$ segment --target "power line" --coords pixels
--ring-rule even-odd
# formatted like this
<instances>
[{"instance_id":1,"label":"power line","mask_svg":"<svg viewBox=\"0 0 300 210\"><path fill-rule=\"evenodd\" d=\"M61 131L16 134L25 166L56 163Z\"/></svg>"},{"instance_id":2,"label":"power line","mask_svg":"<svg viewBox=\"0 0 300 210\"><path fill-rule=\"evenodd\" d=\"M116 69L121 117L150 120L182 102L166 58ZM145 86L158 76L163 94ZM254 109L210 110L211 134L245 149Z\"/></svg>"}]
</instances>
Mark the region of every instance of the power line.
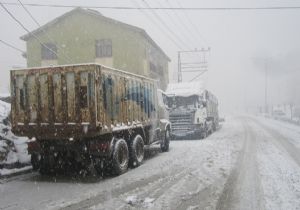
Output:
<instances>
[{"instance_id":1,"label":"power line","mask_svg":"<svg viewBox=\"0 0 300 210\"><path fill-rule=\"evenodd\" d=\"M48 4L43 4L27 3L23 5L29 6L40 7L46 7L67 8L71 8L80 7L94 9L103 9L124 10L184 10L189 11L210 10L215 10L219 11L226 10L296 10L300 9L300 6L276 6L256 7L134 7L114 6L101 6L81 5L68 5ZM5 2L0 2L1 4L6 5L13 5L17 7L18 3Z\"/></svg>"},{"instance_id":2,"label":"power line","mask_svg":"<svg viewBox=\"0 0 300 210\"><path fill-rule=\"evenodd\" d=\"M178 46L179 49L183 51L184 51L182 47L180 47L178 43L171 37L173 36L168 36L168 34L167 32L166 34L175 45ZM156 18L157 18L160 23L164 25L164 23L160 18L157 13L154 12L156 11L151 11ZM162 27L164 31L165 30L168 32L170 32L171 35L175 36L175 34L170 28L166 27L164 27L166 28ZM136 5L139 7L139 4L134 0L132 0L135 4ZM143 1L146 6L150 7L150 5L146 3L148 2L144 1ZM143 13L140 9L139 11L143 14L149 15L145 12ZM160 26L159 24L157 24L159 25L155 24L156 26ZM153 21L151 17L149 19ZM186 45L183 42L184 46ZM169 29L170 30L167 30L165 29ZM186 52L186 49L185 50Z\"/></svg>"},{"instance_id":3,"label":"power line","mask_svg":"<svg viewBox=\"0 0 300 210\"><path fill-rule=\"evenodd\" d=\"M193 42L198 39L198 37L194 35L194 34L190 29L187 24L185 24L183 20L180 17L176 11L173 11L173 12L178 20L178 21L180 24L181 25L186 29L182 31L186 32L189 37L193 36L195 37L192 37ZM165 1L168 5L172 6L171 3L172 2L166 1Z\"/></svg>"},{"instance_id":4,"label":"power line","mask_svg":"<svg viewBox=\"0 0 300 210\"><path fill-rule=\"evenodd\" d=\"M8 13L11 18L16 22L26 31L32 35L40 44L53 53L58 57L57 53L47 46L43 44L37 36L29 31L14 15L5 7L3 3L0 2L0 4L4 10ZM69 62L68 60L67 62Z\"/></svg>"},{"instance_id":5,"label":"power line","mask_svg":"<svg viewBox=\"0 0 300 210\"><path fill-rule=\"evenodd\" d=\"M26 12L36 24L40 27L40 24L38 22L33 16L30 12L28 9L27 11L27 9L24 5L20 0L18 0L18 1L23 8Z\"/></svg>"},{"instance_id":6,"label":"power line","mask_svg":"<svg viewBox=\"0 0 300 210\"><path fill-rule=\"evenodd\" d=\"M204 44L207 44L207 42L205 38L203 37L198 29L198 28L194 23L189 17L186 13L185 11L184 13L183 13L190 24L191 26L192 24L192 28L196 31L196 35L197 33L202 40L203 40ZM183 8L180 2L181 1L176 0L175 2L177 3L180 8Z\"/></svg>"},{"instance_id":7,"label":"power line","mask_svg":"<svg viewBox=\"0 0 300 210\"><path fill-rule=\"evenodd\" d=\"M180 18L178 21L174 21L174 17L173 19L169 13L169 11L166 11L165 14L169 17L170 21L172 21L174 26L179 29L180 28L183 26L185 26L184 24L180 23L179 22ZM193 43L193 41L192 41L190 36L185 36L182 32L183 37L184 35L185 40L186 40L191 43ZM159 6L162 7L162 4L158 1ZM186 32L184 29L183 32ZM191 50L193 47L192 45L192 47Z\"/></svg>"},{"instance_id":8,"label":"power line","mask_svg":"<svg viewBox=\"0 0 300 210\"><path fill-rule=\"evenodd\" d=\"M41 26L37 20L35 19L31 13L24 5L21 1L22 0L18 0L18 1L22 7L31 18L42 31L47 37L51 42L55 42L54 41L48 34ZM61 50L60 46L57 46L60 51L61 51L62 55L69 60L72 60L69 58L70 57L64 54L62 48Z\"/></svg>"},{"instance_id":9,"label":"power line","mask_svg":"<svg viewBox=\"0 0 300 210\"><path fill-rule=\"evenodd\" d=\"M13 49L22 53L22 55L26 55L26 52L22 50L21 49L14 46L8 43L3 40L0 39L0 42L9 47ZM36 61L38 60L34 58L34 61Z\"/></svg>"},{"instance_id":10,"label":"power line","mask_svg":"<svg viewBox=\"0 0 300 210\"><path fill-rule=\"evenodd\" d=\"M203 73L207 71L208 65L208 64L205 58L205 54L210 51L210 48L207 49L195 50L182 51L178 51L178 82L182 82L183 78L183 73L188 73L199 72L199 75L198 75L191 80L192 81L196 79L202 75ZM190 54L188 53L201 54L199 53L203 54L203 60L199 62L200 61L194 62L187 62L189 61L182 62L182 55L185 54Z\"/></svg>"},{"instance_id":11,"label":"power line","mask_svg":"<svg viewBox=\"0 0 300 210\"><path fill-rule=\"evenodd\" d=\"M180 37L177 36L176 33L173 32L170 28L168 24L162 19L160 17L156 12L155 10L151 10L152 13L157 19L165 28L166 30L182 44L183 44L184 47L185 45L185 44ZM144 0L141 2L145 3L143 4L149 8L151 8L149 4Z\"/></svg>"},{"instance_id":12,"label":"power line","mask_svg":"<svg viewBox=\"0 0 300 210\"><path fill-rule=\"evenodd\" d=\"M156 23L156 20L155 22L153 18L152 20L152 17L147 13L142 11L142 10L138 10L143 14L146 15L149 19L150 20L153 22L155 26L159 27L160 30L163 31L166 29L160 26L162 25ZM174 40L172 36L170 36L167 32L166 35L172 43L176 46L181 50L183 50L183 48ZM132 0L133 3L139 7L139 4L134 0Z\"/></svg>"},{"instance_id":13,"label":"power line","mask_svg":"<svg viewBox=\"0 0 300 210\"><path fill-rule=\"evenodd\" d=\"M197 79L198 78L208 70L205 70L203 71L196 76L192 79L189 81L191 82Z\"/></svg>"},{"instance_id":14,"label":"power line","mask_svg":"<svg viewBox=\"0 0 300 210\"><path fill-rule=\"evenodd\" d=\"M24 53L26 52L22 50L4 41L0 39L0 42L9 47L18 51L22 53Z\"/></svg>"}]
</instances>

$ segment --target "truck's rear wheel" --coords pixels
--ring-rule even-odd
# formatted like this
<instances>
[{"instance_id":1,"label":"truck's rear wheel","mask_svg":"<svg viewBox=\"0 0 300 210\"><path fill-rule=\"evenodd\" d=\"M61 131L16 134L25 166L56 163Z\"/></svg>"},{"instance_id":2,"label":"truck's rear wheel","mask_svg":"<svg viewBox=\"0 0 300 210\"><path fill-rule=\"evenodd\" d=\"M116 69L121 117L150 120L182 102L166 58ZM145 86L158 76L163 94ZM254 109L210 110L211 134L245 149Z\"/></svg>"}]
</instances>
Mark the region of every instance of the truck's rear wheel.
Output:
<instances>
[{"instance_id":1,"label":"truck's rear wheel","mask_svg":"<svg viewBox=\"0 0 300 210\"><path fill-rule=\"evenodd\" d=\"M165 134L163 140L161 142L161 146L160 144L162 152L167 152L169 150L170 136L170 131L167 129L165 132Z\"/></svg>"},{"instance_id":2,"label":"truck's rear wheel","mask_svg":"<svg viewBox=\"0 0 300 210\"><path fill-rule=\"evenodd\" d=\"M31 155L31 162L33 170L38 170L40 167L40 160L41 162L40 158L41 159L39 154L34 153L32 154Z\"/></svg>"},{"instance_id":3,"label":"truck's rear wheel","mask_svg":"<svg viewBox=\"0 0 300 210\"><path fill-rule=\"evenodd\" d=\"M112 160L113 170L116 175L119 175L125 173L127 170L128 169L129 157L128 147L126 142L124 139L120 139L115 143L114 150Z\"/></svg>"},{"instance_id":4,"label":"truck's rear wheel","mask_svg":"<svg viewBox=\"0 0 300 210\"><path fill-rule=\"evenodd\" d=\"M49 162L49 157L46 155L41 155L40 165L39 172L42 175L51 175L52 170L51 169Z\"/></svg>"},{"instance_id":5,"label":"truck's rear wheel","mask_svg":"<svg viewBox=\"0 0 300 210\"><path fill-rule=\"evenodd\" d=\"M201 136L203 140L204 139L206 138L208 134L207 135L207 130L205 128L204 132L203 130L201 135L203 136Z\"/></svg>"},{"instance_id":6,"label":"truck's rear wheel","mask_svg":"<svg viewBox=\"0 0 300 210\"><path fill-rule=\"evenodd\" d=\"M137 167L142 164L142 163L144 159L144 143L143 138L139 135L137 135L133 140L130 145L130 149L129 147L130 153L130 166L133 167Z\"/></svg>"},{"instance_id":7,"label":"truck's rear wheel","mask_svg":"<svg viewBox=\"0 0 300 210\"><path fill-rule=\"evenodd\" d=\"M201 134L201 138L204 139L208 136L208 131L207 124L205 123Z\"/></svg>"}]
</instances>

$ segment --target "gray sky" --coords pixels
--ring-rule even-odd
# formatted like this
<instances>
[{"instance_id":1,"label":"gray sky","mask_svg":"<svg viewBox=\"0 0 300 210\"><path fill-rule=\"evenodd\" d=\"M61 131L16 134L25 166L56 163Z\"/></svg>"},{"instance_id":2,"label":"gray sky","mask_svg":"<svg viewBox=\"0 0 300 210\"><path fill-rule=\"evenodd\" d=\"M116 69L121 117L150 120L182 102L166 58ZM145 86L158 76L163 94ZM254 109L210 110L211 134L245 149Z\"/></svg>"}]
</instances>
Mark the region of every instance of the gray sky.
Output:
<instances>
[{"instance_id":1,"label":"gray sky","mask_svg":"<svg viewBox=\"0 0 300 210\"><path fill-rule=\"evenodd\" d=\"M205 47L211 47L209 59L209 70L202 78L206 83L207 87L219 98L221 109L226 110L232 109L237 110L244 106L256 106L264 104L265 73L264 68L267 60L268 66L268 103L273 104L293 102L300 84L300 67L299 63L300 53L300 10L288 10L214 11L156 11L162 20L167 23L171 31L184 42L184 49L191 49ZM172 61L169 66L171 80L176 79L177 63L177 52L179 48L170 41L170 37L175 35L167 35L168 30L161 30L165 27L156 20L152 13L148 11L116 10L98 9L102 14L145 29L149 35L153 38L170 57ZM178 7L178 1L182 7L254 7L277 6L300 6L300 1L239 0L213 0L209 1L199 0L147 0L148 4L154 7ZM14 66L26 66L26 60L22 58L20 53L0 43L0 93L8 92L9 82L9 70ZM18 38L27 33L13 21L4 10L0 8L1 39L25 51L25 43ZM28 1L22 0L23 3L82 5L107 6L136 6L135 2L144 7L142 0L76 0ZM40 24L44 24L58 16L72 9L70 8L57 8L27 7ZM6 6L30 31L38 27L35 24L20 6ZM2 2L18 2L15 0L0 0ZM183 78L186 82L195 75ZM192 21L191 25L187 17Z\"/></svg>"}]
</instances>

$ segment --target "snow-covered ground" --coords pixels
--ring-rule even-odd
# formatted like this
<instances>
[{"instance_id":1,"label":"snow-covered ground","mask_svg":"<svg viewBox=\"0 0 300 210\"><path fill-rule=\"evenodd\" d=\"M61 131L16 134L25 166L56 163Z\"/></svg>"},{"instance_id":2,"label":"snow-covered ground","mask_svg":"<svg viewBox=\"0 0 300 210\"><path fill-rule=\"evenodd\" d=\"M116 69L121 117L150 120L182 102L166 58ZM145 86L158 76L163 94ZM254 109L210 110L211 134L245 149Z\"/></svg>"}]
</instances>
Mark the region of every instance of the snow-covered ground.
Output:
<instances>
[{"instance_id":1,"label":"snow-covered ground","mask_svg":"<svg viewBox=\"0 0 300 210\"><path fill-rule=\"evenodd\" d=\"M269 118L265 118L261 117L260 119L259 117L259 121L265 125L266 125L272 129L277 131L278 132L282 135L289 138L289 141L293 144L299 149L300 149L300 142L299 138L300 134L300 125L295 125L291 123L287 122L285 122Z\"/></svg>"},{"instance_id":2,"label":"snow-covered ground","mask_svg":"<svg viewBox=\"0 0 300 210\"><path fill-rule=\"evenodd\" d=\"M117 177L110 177L95 179L80 179L67 176L51 177L43 177L36 173L27 174L4 180L0 180L0 209L135 209L276 209L300 209L300 151L294 145L300 141L300 132L297 139L297 126L290 130L290 125L260 118L244 117L231 117L226 119L221 129L204 140L193 140L171 141L170 151L166 153L159 153L156 148L152 149L143 165Z\"/></svg>"}]
</instances>

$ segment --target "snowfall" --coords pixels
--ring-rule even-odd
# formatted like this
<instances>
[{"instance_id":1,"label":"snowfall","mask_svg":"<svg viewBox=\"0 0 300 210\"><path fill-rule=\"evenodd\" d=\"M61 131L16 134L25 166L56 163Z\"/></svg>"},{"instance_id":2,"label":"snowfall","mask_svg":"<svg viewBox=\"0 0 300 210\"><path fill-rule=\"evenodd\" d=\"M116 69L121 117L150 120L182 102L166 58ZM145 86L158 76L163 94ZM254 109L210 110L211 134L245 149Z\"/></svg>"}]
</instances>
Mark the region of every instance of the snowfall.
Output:
<instances>
[{"instance_id":1,"label":"snowfall","mask_svg":"<svg viewBox=\"0 0 300 210\"><path fill-rule=\"evenodd\" d=\"M133 169L122 175L118 176L80 178L76 176L67 175L51 176L41 176L36 171L3 179L0 179L0 209L276 209L300 209L300 127L271 119L260 117L243 115L245 116L227 116L225 121L218 130L203 140L181 140L171 141L169 152L160 153L158 148L153 148L148 151L145 161L140 167Z\"/></svg>"}]
</instances>

